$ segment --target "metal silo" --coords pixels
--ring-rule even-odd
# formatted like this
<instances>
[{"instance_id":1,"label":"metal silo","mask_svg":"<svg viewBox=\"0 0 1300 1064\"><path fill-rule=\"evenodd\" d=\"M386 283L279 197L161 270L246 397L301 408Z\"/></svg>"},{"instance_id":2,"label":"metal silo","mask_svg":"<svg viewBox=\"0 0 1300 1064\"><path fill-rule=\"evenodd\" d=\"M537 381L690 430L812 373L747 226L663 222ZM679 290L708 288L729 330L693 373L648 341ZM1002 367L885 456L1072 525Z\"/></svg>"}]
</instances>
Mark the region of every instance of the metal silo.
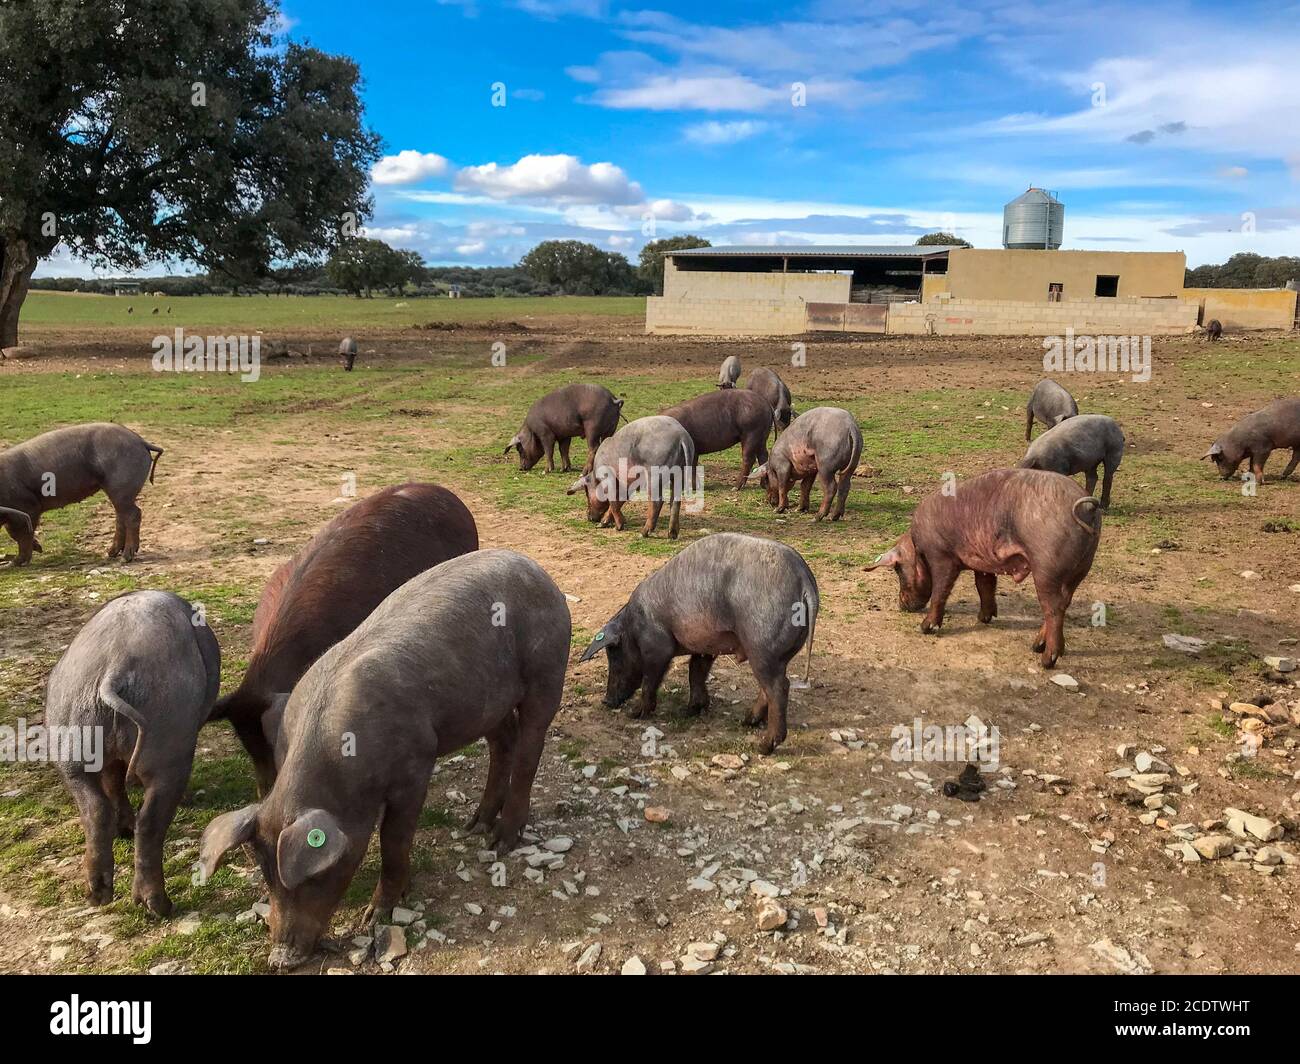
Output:
<instances>
[{"instance_id":1,"label":"metal silo","mask_svg":"<svg viewBox=\"0 0 1300 1064\"><path fill-rule=\"evenodd\" d=\"M1009 249L1059 249L1063 239L1064 205L1049 191L1031 187L1024 193L1006 205L1004 209L1003 246Z\"/></svg>"}]
</instances>

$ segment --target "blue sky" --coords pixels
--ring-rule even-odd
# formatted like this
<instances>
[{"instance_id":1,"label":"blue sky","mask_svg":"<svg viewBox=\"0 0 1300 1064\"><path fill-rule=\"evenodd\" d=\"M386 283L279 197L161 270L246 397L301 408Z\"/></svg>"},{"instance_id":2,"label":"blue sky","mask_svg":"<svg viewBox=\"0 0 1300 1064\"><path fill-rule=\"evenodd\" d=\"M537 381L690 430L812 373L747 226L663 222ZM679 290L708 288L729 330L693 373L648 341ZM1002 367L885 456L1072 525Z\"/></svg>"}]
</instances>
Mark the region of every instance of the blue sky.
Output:
<instances>
[{"instance_id":1,"label":"blue sky","mask_svg":"<svg viewBox=\"0 0 1300 1064\"><path fill-rule=\"evenodd\" d=\"M1066 248L1187 251L1189 264L1222 261L1235 252L1300 254L1300 5L1164 3L1036 4L1007 0L959 5L811 0L807 3L580 0L284 0L285 25L291 38L355 57L363 71L369 123L385 139L385 159L375 170L372 235L421 252L429 263L509 264L540 239L573 236L634 257L647 238L694 231L718 243L907 242L936 227L952 229L981 247L998 245L1002 205L1032 184L1058 191L1066 206ZM492 106L495 85L504 85L505 106Z\"/></svg>"}]
</instances>

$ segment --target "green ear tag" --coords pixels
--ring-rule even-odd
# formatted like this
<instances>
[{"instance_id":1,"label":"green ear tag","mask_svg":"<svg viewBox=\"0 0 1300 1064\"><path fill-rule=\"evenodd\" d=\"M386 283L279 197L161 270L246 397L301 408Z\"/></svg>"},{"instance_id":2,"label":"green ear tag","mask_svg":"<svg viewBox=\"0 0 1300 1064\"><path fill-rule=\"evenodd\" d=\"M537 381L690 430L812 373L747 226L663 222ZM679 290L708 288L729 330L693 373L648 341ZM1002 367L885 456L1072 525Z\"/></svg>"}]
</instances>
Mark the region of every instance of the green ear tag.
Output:
<instances>
[{"instance_id":1,"label":"green ear tag","mask_svg":"<svg viewBox=\"0 0 1300 1064\"><path fill-rule=\"evenodd\" d=\"M313 848L321 848L325 843L326 839L326 835L324 831L318 828L313 828L308 832L306 840L308 845Z\"/></svg>"},{"instance_id":2,"label":"green ear tag","mask_svg":"<svg viewBox=\"0 0 1300 1064\"><path fill-rule=\"evenodd\" d=\"M595 637L595 641L600 641L604 639L605 635L603 631L599 631Z\"/></svg>"}]
</instances>

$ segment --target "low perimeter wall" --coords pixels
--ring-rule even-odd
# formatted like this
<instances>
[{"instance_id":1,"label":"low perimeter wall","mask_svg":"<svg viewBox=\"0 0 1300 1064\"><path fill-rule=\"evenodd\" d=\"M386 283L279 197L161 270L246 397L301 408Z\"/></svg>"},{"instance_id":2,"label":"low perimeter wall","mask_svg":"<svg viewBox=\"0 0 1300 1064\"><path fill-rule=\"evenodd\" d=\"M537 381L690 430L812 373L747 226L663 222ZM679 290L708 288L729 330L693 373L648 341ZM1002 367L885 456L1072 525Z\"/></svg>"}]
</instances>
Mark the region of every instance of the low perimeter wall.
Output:
<instances>
[{"instance_id":1,"label":"low perimeter wall","mask_svg":"<svg viewBox=\"0 0 1300 1064\"><path fill-rule=\"evenodd\" d=\"M1217 318L1225 329L1291 329L1296 319L1297 292L1284 289L1253 290L1243 289L1189 288L1184 290L1183 298L1200 302L1204 306L1203 323Z\"/></svg>"},{"instance_id":2,"label":"low perimeter wall","mask_svg":"<svg viewBox=\"0 0 1300 1064\"><path fill-rule=\"evenodd\" d=\"M1097 301L1023 302L984 300L938 300L927 303L893 304L889 309L886 332L897 335L1057 335L1069 328L1076 333L1098 335L1153 335L1187 333L1195 327L1199 311L1198 303L1171 299L1135 298Z\"/></svg>"}]
</instances>

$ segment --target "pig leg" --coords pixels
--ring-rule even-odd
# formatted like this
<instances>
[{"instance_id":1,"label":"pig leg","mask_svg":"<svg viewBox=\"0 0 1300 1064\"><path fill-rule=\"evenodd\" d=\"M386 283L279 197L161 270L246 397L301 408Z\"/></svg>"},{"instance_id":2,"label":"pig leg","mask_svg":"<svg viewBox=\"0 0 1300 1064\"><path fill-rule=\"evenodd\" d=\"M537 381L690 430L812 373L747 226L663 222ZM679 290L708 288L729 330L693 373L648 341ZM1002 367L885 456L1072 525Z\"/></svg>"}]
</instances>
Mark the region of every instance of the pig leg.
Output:
<instances>
[{"instance_id":1,"label":"pig leg","mask_svg":"<svg viewBox=\"0 0 1300 1064\"><path fill-rule=\"evenodd\" d=\"M802 479L800 483L800 502L798 508L798 513L807 513L810 508L810 503L812 486L817 474L813 472Z\"/></svg>"},{"instance_id":2,"label":"pig leg","mask_svg":"<svg viewBox=\"0 0 1300 1064\"><path fill-rule=\"evenodd\" d=\"M1264 466L1270 453L1266 451L1262 453L1252 452L1250 456L1250 469L1255 478L1257 484L1262 486L1265 482L1264 471Z\"/></svg>"},{"instance_id":3,"label":"pig leg","mask_svg":"<svg viewBox=\"0 0 1300 1064\"><path fill-rule=\"evenodd\" d=\"M68 778L67 783L78 809L86 840L84 867L88 899L92 905L105 905L113 900L113 840L116 816L112 803L102 791L98 780L83 774Z\"/></svg>"},{"instance_id":4,"label":"pig leg","mask_svg":"<svg viewBox=\"0 0 1300 1064\"><path fill-rule=\"evenodd\" d=\"M564 438L559 441L559 449L562 461L562 472L570 472L572 468L570 460L570 454L571 438Z\"/></svg>"},{"instance_id":5,"label":"pig leg","mask_svg":"<svg viewBox=\"0 0 1300 1064\"><path fill-rule=\"evenodd\" d=\"M692 655L689 664L690 698L686 708L688 713L698 715L707 710L710 704L710 697L707 687L707 678L715 660L713 655Z\"/></svg>"},{"instance_id":6,"label":"pig leg","mask_svg":"<svg viewBox=\"0 0 1300 1064\"><path fill-rule=\"evenodd\" d=\"M249 718L231 718L231 723L253 763L259 798L265 798L270 791L275 781L276 775L273 750L267 739L263 729L260 715Z\"/></svg>"},{"instance_id":7,"label":"pig leg","mask_svg":"<svg viewBox=\"0 0 1300 1064\"><path fill-rule=\"evenodd\" d=\"M541 442L545 453L546 467L546 472L550 473L554 472L554 456L556 441L554 437L549 435L541 435Z\"/></svg>"},{"instance_id":8,"label":"pig leg","mask_svg":"<svg viewBox=\"0 0 1300 1064\"><path fill-rule=\"evenodd\" d=\"M1111 490L1113 482L1113 478L1117 467L1107 464L1104 469L1104 474L1102 484L1102 491L1100 500L1100 505L1102 509L1109 509L1111 498Z\"/></svg>"},{"instance_id":9,"label":"pig leg","mask_svg":"<svg viewBox=\"0 0 1300 1064\"><path fill-rule=\"evenodd\" d=\"M988 624L997 616L996 593L997 578L996 574L975 572L975 581L980 601L980 608L978 616L979 623Z\"/></svg>"},{"instance_id":10,"label":"pig leg","mask_svg":"<svg viewBox=\"0 0 1300 1064\"><path fill-rule=\"evenodd\" d=\"M19 529L15 527L16 522L12 522L8 527L11 536L17 545L18 549L18 555L14 562L14 566L23 566L29 564L34 550L40 551L40 545L36 543L34 534L29 534L26 528Z\"/></svg>"},{"instance_id":11,"label":"pig leg","mask_svg":"<svg viewBox=\"0 0 1300 1064\"><path fill-rule=\"evenodd\" d=\"M851 473L847 471L837 477L837 490L834 510L832 511L830 519L836 522L843 517L852 483Z\"/></svg>"},{"instance_id":12,"label":"pig leg","mask_svg":"<svg viewBox=\"0 0 1300 1064\"><path fill-rule=\"evenodd\" d=\"M1093 469L1085 471L1085 489L1089 496L1094 494L1098 478L1097 473L1097 469L1095 466Z\"/></svg>"},{"instance_id":13,"label":"pig leg","mask_svg":"<svg viewBox=\"0 0 1300 1064\"><path fill-rule=\"evenodd\" d=\"M1281 475L1280 479L1289 479L1293 472L1300 463L1300 445L1293 449L1291 459Z\"/></svg>"},{"instance_id":14,"label":"pig leg","mask_svg":"<svg viewBox=\"0 0 1300 1064\"><path fill-rule=\"evenodd\" d=\"M823 500L815 517L816 521L822 521L828 514L836 495L836 484L833 473L819 469L817 476L817 481L823 496Z\"/></svg>"},{"instance_id":15,"label":"pig leg","mask_svg":"<svg viewBox=\"0 0 1300 1064\"><path fill-rule=\"evenodd\" d=\"M751 661L756 678L766 697L767 711L767 731L758 744L760 754L769 755L787 738L787 711L789 684L782 665L774 662Z\"/></svg>"},{"instance_id":16,"label":"pig leg","mask_svg":"<svg viewBox=\"0 0 1300 1064\"><path fill-rule=\"evenodd\" d=\"M513 848L527 820L532 787L539 764L547 729L557 710L562 691L562 675L556 685L535 684L518 706L519 731L511 769L509 793L488 847L500 854Z\"/></svg>"},{"instance_id":17,"label":"pig leg","mask_svg":"<svg viewBox=\"0 0 1300 1064\"><path fill-rule=\"evenodd\" d=\"M623 502L620 500L613 500L609 506L609 513L612 515L614 528L618 531L623 531L625 527L625 521L622 510Z\"/></svg>"},{"instance_id":18,"label":"pig leg","mask_svg":"<svg viewBox=\"0 0 1300 1064\"><path fill-rule=\"evenodd\" d=\"M643 537L649 537L656 529L658 520L664 504L662 496L651 501L647 509L647 514L644 526L642 532Z\"/></svg>"},{"instance_id":19,"label":"pig leg","mask_svg":"<svg viewBox=\"0 0 1300 1064\"><path fill-rule=\"evenodd\" d=\"M657 693L672 660L672 649L670 645L666 650L657 650L649 647L643 648L643 677L640 703L629 710L629 717L640 718L653 715L657 707Z\"/></svg>"},{"instance_id":20,"label":"pig leg","mask_svg":"<svg viewBox=\"0 0 1300 1064\"><path fill-rule=\"evenodd\" d=\"M1041 654L1040 660L1043 668L1053 668L1064 649L1064 636L1063 631L1065 615L1070 595L1059 588L1050 588L1039 584L1036 578L1035 585L1037 594L1043 613L1043 622L1039 638L1030 649Z\"/></svg>"},{"instance_id":21,"label":"pig leg","mask_svg":"<svg viewBox=\"0 0 1300 1064\"><path fill-rule=\"evenodd\" d=\"M117 838L128 839L133 836L135 827L135 815L128 796L125 778L126 765L120 762L109 765L105 765L101 773L101 786L113 805L116 813Z\"/></svg>"},{"instance_id":22,"label":"pig leg","mask_svg":"<svg viewBox=\"0 0 1300 1064\"><path fill-rule=\"evenodd\" d=\"M742 723L751 727L755 727L765 722L768 715L768 696L761 687L754 703L742 719Z\"/></svg>"},{"instance_id":23,"label":"pig leg","mask_svg":"<svg viewBox=\"0 0 1300 1064\"><path fill-rule=\"evenodd\" d=\"M1032 435L1032 429L1034 421L1034 415L1032 407L1026 407L1026 423L1025 438L1026 442L1030 442Z\"/></svg>"},{"instance_id":24,"label":"pig leg","mask_svg":"<svg viewBox=\"0 0 1300 1064\"><path fill-rule=\"evenodd\" d=\"M369 923L377 913L391 909L405 896L410 882L410 856L431 771L423 773L417 785L404 788L386 798L380 830L381 874L363 918L363 923Z\"/></svg>"},{"instance_id":25,"label":"pig leg","mask_svg":"<svg viewBox=\"0 0 1300 1064\"><path fill-rule=\"evenodd\" d=\"M167 895L164 881L163 850L166 833L173 819L189 779L192 763L192 757L150 774L136 824L135 851L135 871L132 892L132 900L164 919L171 914L173 905Z\"/></svg>"},{"instance_id":26,"label":"pig leg","mask_svg":"<svg viewBox=\"0 0 1300 1064\"><path fill-rule=\"evenodd\" d=\"M669 538L674 540L678 538L680 526L681 499L675 490L673 499L670 509Z\"/></svg>"},{"instance_id":27,"label":"pig leg","mask_svg":"<svg viewBox=\"0 0 1300 1064\"><path fill-rule=\"evenodd\" d=\"M484 833L492 827L506 800L509 786L510 774L518 732L518 721L515 713L510 712L500 725L486 736L490 755L489 768L483 796L477 810L464 829L469 833Z\"/></svg>"},{"instance_id":28,"label":"pig leg","mask_svg":"<svg viewBox=\"0 0 1300 1064\"><path fill-rule=\"evenodd\" d=\"M110 558L119 556L125 547L126 541L126 527L122 512L115 512L115 530L113 542L106 556Z\"/></svg>"},{"instance_id":29,"label":"pig leg","mask_svg":"<svg viewBox=\"0 0 1300 1064\"><path fill-rule=\"evenodd\" d=\"M942 627L946 603L962 567L953 559L945 557L928 558L932 575L932 591L929 610L921 625L921 631L926 634L935 633Z\"/></svg>"}]
</instances>

